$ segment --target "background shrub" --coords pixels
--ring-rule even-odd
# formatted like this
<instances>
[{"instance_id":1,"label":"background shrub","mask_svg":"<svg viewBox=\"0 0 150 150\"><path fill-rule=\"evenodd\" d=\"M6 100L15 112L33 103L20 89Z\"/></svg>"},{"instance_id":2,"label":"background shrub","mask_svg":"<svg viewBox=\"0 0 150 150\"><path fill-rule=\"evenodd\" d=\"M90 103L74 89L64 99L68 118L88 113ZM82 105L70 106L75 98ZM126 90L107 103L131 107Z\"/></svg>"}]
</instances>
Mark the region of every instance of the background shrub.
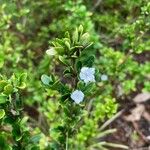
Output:
<instances>
[{"instance_id":1,"label":"background shrub","mask_svg":"<svg viewBox=\"0 0 150 150\"><path fill-rule=\"evenodd\" d=\"M122 101L125 103L127 99L130 100L135 93L146 92L150 92L150 84L149 80L150 66L149 58L150 41L149 37L150 27L150 2L147 0L138 0L132 1L128 0L86 1L80 0L76 1L70 0L66 1L56 0L38 0L34 1L26 0L1 0L0 5L0 100L0 149L66 149L66 140L68 144L68 149L90 149L95 148L103 149L110 146L128 148L122 145L116 145L112 143L105 143L102 134L106 135L115 131L114 129L105 131L100 129L104 122L111 118L120 109L127 106L122 106ZM96 82L92 84L88 84L85 90L86 100L78 106L73 101L65 102L67 94L71 93L76 83L78 88L83 89L85 85L79 79L79 74L83 66L95 68L95 76ZM52 56L46 55L46 50L51 50L52 47L61 47L69 52L68 54L57 49L58 55ZM68 124L71 123L69 119L73 121L72 127L75 131L66 136L66 130L69 130ZM72 71L76 71L75 83L72 82ZM69 116L71 109L75 111L75 118ZM74 42L68 40L76 40L76 35L85 35ZM73 54L69 51L71 47L75 47ZM77 59L70 58L74 53ZM56 83L54 87L48 85L51 83ZM41 83L41 76L43 77ZM45 85L43 87L42 81Z\"/></svg>"}]
</instances>

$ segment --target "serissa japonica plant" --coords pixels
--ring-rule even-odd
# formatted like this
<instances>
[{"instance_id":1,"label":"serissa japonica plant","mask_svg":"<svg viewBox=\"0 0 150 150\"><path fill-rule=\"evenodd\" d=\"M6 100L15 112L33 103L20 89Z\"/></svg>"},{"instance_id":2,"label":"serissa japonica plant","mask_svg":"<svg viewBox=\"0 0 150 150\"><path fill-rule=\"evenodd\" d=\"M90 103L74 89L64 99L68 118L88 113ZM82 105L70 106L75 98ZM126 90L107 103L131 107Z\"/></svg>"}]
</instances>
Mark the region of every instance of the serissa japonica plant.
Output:
<instances>
[{"instance_id":1,"label":"serissa japonica plant","mask_svg":"<svg viewBox=\"0 0 150 150\"><path fill-rule=\"evenodd\" d=\"M87 108L91 100L95 95L98 91L97 86L97 82L101 81L107 81L108 79L107 75L100 76L99 72L94 66L95 55L88 55L89 53L90 47L93 43L89 41L89 34L83 32L83 28L81 24L73 33L74 34L69 34L69 32L65 32L65 37L61 39L55 39L52 43L50 48L46 52L46 54L53 58L54 62L55 68L59 69L59 73L55 70L49 75L44 74L41 76L41 80L44 86L47 90L53 90L57 91L61 95L59 100L60 108L65 115L61 115L61 124L59 124L54 128L50 128L50 134L52 141L50 145L51 149L90 149L92 146L86 146L75 144L77 142L72 142L73 139L80 138L84 141L88 141L81 138L78 134L82 125L83 129L84 129L85 114L88 118L88 112ZM87 139L87 137L92 138L95 136L95 132L98 126L98 122L95 118L92 123L95 127L90 134L92 135L83 135L84 138ZM112 102L112 103L108 105L113 105L112 114L115 113L116 108L116 104ZM57 63L60 63L59 68L57 68ZM107 135L111 131L105 131ZM106 146L106 143L100 146ZM92 144L94 148L97 146ZM88 121L93 121L89 119Z\"/></svg>"}]
</instances>

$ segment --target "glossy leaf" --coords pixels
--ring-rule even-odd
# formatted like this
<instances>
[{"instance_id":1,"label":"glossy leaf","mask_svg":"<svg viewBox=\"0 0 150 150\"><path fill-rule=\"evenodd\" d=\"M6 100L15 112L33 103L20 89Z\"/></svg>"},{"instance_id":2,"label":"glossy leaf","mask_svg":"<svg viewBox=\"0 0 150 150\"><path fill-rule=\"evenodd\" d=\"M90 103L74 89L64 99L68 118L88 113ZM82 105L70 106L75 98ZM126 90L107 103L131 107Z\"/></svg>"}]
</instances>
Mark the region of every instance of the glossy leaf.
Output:
<instances>
[{"instance_id":1,"label":"glossy leaf","mask_svg":"<svg viewBox=\"0 0 150 150\"><path fill-rule=\"evenodd\" d=\"M5 110L4 109L0 109L0 119L2 119L5 115Z\"/></svg>"}]
</instances>

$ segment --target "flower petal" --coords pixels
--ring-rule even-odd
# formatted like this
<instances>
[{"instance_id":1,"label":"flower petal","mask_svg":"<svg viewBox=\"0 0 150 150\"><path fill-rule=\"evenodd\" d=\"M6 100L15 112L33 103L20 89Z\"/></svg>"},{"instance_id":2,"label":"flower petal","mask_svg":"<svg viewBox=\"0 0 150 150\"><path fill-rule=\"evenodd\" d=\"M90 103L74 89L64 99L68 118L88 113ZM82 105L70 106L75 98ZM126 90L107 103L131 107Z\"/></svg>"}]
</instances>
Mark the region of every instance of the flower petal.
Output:
<instances>
[{"instance_id":1,"label":"flower petal","mask_svg":"<svg viewBox=\"0 0 150 150\"><path fill-rule=\"evenodd\" d=\"M83 67L82 66L81 71L79 75L80 79L84 81L86 83L91 82L95 82L95 75L94 77L95 72L95 68Z\"/></svg>"},{"instance_id":2,"label":"flower petal","mask_svg":"<svg viewBox=\"0 0 150 150\"><path fill-rule=\"evenodd\" d=\"M75 90L71 95L71 99L75 101L75 103L79 104L79 103L83 101L84 97L84 93L83 92L79 90Z\"/></svg>"}]
</instances>

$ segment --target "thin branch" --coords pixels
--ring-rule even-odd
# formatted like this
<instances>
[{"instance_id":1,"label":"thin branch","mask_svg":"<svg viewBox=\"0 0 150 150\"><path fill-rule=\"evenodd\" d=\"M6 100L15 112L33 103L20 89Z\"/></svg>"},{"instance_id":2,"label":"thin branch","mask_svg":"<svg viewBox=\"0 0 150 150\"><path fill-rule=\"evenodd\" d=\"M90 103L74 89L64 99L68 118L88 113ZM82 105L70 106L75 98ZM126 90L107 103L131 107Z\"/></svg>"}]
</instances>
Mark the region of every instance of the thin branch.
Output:
<instances>
[{"instance_id":1,"label":"thin branch","mask_svg":"<svg viewBox=\"0 0 150 150\"><path fill-rule=\"evenodd\" d=\"M124 109L120 111L115 115L103 124L100 128L100 130L103 130L104 129L115 120L122 115L125 111L125 109Z\"/></svg>"},{"instance_id":2,"label":"thin branch","mask_svg":"<svg viewBox=\"0 0 150 150\"><path fill-rule=\"evenodd\" d=\"M99 6L102 1L103 0L98 0L94 6L93 9L93 11Z\"/></svg>"}]
</instances>

